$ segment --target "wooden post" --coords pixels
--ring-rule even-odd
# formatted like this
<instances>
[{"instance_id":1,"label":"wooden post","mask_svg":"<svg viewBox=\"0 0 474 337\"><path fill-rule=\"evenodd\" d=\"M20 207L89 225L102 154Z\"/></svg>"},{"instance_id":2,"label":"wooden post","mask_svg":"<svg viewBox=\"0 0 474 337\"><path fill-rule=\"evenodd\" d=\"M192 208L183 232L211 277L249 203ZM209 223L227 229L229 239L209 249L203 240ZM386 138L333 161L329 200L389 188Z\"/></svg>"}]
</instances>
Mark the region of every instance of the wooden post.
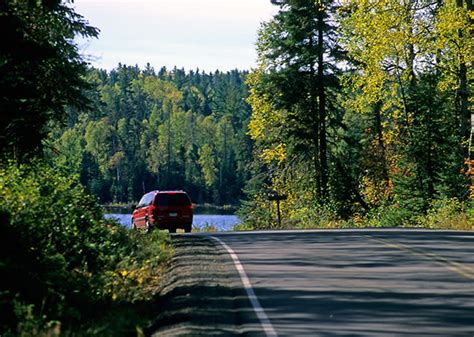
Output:
<instances>
[{"instance_id":1,"label":"wooden post","mask_svg":"<svg viewBox=\"0 0 474 337\"><path fill-rule=\"evenodd\" d=\"M277 212L278 226L281 227L281 215L280 202L287 199L287 195L279 195L279 194L275 192L271 192L273 193L270 193L268 199L271 201L276 201L277 207Z\"/></svg>"},{"instance_id":2,"label":"wooden post","mask_svg":"<svg viewBox=\"0 0 474 337\"><path fill-rule=\"evenodd\" d=\"M281 217L280 204L280 200L276 200L277 206L278 222L279 227L281 227Z\"/></svg>"},{"instance_id":3,"label":"wooden post","mask_svg":"<svg viewBox=\"0 0 474 337\"><path fill-rule=\"evenodd\" d=\"M474 202L474 113L472 114L471 115L471 128L469 144L469 149L468 166L470 181L470 197Z\"/></svg>"}]
</instances>

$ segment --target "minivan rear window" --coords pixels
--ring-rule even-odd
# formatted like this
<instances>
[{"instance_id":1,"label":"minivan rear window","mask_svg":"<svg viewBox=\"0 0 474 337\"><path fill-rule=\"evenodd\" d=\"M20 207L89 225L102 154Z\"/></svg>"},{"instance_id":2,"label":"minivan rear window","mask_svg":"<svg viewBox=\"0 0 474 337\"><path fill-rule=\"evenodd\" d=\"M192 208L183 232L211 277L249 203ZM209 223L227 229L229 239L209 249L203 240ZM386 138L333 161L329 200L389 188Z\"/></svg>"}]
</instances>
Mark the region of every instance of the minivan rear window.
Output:
<instances>
[{"instance_id":1,"label":"minivan rear window","mask_svg":"<svg viewBox=\"0 0 474 337\"><path fill-rule=\"evenodd\" d=\"M189 206L190 204L190 200L188 196L186 194L182 193L159 193L156 195L155 202L155 206Z\"/></svg>"}]
</instances>

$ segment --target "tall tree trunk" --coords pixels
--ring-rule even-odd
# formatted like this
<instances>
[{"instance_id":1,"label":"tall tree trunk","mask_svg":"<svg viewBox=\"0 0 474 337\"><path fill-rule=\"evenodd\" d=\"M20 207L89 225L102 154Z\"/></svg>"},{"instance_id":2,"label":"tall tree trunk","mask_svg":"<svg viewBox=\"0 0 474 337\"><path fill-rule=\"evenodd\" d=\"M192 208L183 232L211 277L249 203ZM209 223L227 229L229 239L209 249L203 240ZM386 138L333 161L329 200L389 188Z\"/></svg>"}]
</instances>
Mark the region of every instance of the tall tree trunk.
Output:
<instances>
[{"instance_id":1,"label":"tall tree trunk","mask_svg":"<svg viewBox=\"0 0 474 337\"><path fill-rule=\"evenodd\" d=\"M435 105L434 99L430 95L430 102L429 111L427 117L428 120L427 123L428 130L427 131L428 144L426 149L427 153L427 168L428 182L427 180L428 188L428 195L430 200L434 198L435 194L435 178L436 180L434 165L435 165L433 155L434 147L433 140L436 130L433 130L433 122L432 117L435 113L431 110ZM436 92L436 84L431 81L432 92Z\"/></svg>"},{"instance_id":2,"label":"tall tree trunk","mask_svg":"<svg viewBox=\"0 0 474 337\"><path fill-rule=\"evenodd\" d=\"M321 171L319 147L319 115L317 107L317 100L316 100L318 93L316 89L315 68L315 60L312 56L310 66L310 115L314 118L313 129L313 144L314 148L313 157L313 161L315 176L315 194L319 199L322 195L321 182ZM312 34L310 37L310 45L312 49L314 46L314 40Z\"/></svg>"},{"instance_id":3,"label":"tall tree trunk","mask_svg":"<svg viewBox=\"0 0 474 337\"><path fill-rule=\"evenodd\" d=\"M463 142L468 141L470 136L471 130L471 115L469 109L469 94L468 89L467 68L467 64L465 59L463 55L460 55L459 61L458 78L459 84L459 88L457 94L457 100L458 110L460 121L460 132ZM456 0L456 3L459 8L464 8L463 0ZM464 153L466 160L469 156L469 149L466 147ZM464 33L462 30L458 30L458 37L463 38ZM472 8L472 0L470 1L466 1L466 4Z\"/></svg>"},{"instance_id":4,"label":"tall tree trunk","mask_svg":"<svg viewBox=\"0 0 474 337\"><path fill-rule=\"evenodd\" d=\"M171 146L172 142L171 137L171 124L172 112L170 109L169 112L167 127L167 171L166 184L167 188L171 188L169 187L171 181L170 177L171 173ZM172 109L172 107L169 108Z\"/></svg>"},{"instance_id":5,"label":"tall tree trunk","mask_svg":"<svg viewBox=\"0 0 474 337\"><path fill-rule=\"evenodd\" d=\"M470 111L470 134L469 138L468 159L468 167L471 179L471 187L470 185L471 198L474 199L474 109L472 103L468 108ZM474 18L471 16L469 16L469 22L471 28L469 32L471 40L472 42L474 39ZM467 9L472 12L474 12L473 0L466 0ZM471 71L474 71L474 60L471 60Z\"/></svg>"},{"instance_id":6,"label":"tall tree trunk","mask_svg":"<svg viewBox=\"0 0 474 337\"><path fill-rule=\"evenodd\" d=\"M320 126L319 133L319 145L320 159L321 173L320 171L321 179L321 194L325 200L328 196L328 169L326 129L326 96L325 89L324 66L324 41L323 37L324 33L324 9L318 1L317 9L318 11L317 17L318 25L318 76L317 80L318 84L318 98L319 126Z\"/></svg>"},{"instance_id":7,"label":"tall tree trunk","mask_svg":"<svg viewBox=\"0 0 474 337\"><path fill-rule=\"evenodd\" d=\"M389 186L390 181L386 156L386 151L385 144L383 138L383 133L381 113L382 102L377 102L374 109L375 122L375 126L377 134L377 141L380 153L381 168L382 178L385 182L386 186Z\"/></svg>"},{"instance_id":8,"label":"tall tree trunk","mask_svg":"<svg viewBox=\"0 0 474 337\"><path fill-rule=\"evenodd\" d=\"M418 105L418 99L415 94L418 90L418 81L415 67L416 63L416 53L414 43L408 43L407 48L407 69L409 76L408 93L407 102L406 100L408 114L412 116L412 123L408 125L408 129L416 130L416 127L421 127L422 125L420 113ZM425 160L415 157L414 161L416 172L416 176L420 192L429 194L429 187L425 185L425 174L430 171L429 164L428 165L429 160ZM411 3L407 8L406 18L410 37L414 35L413 26L413 17L414 13ZM415 146L418 141L413 135L413 133L408 131L410 146ZM427 204L424 204L424 211L427 212Z\"/></svg>"},{"instance_id":9,"label":"tall tree trunk","mask_svg":"<svg viewBox=\"0 0 474 337\"><path fill-rule=\"evenodd\" d=\"M226 197L225 199L227 189L223 187L223 179L224 171L227 166L226 164L227 162L227 124L226 117L223 117L224 123L224 127L223 134L224 132L223 147L223 155L221 159L221 162L219 170L219 193L218 191L219 198L219 202L220 204L224 202L226 202Z\"/></svg>"}]
</instances>

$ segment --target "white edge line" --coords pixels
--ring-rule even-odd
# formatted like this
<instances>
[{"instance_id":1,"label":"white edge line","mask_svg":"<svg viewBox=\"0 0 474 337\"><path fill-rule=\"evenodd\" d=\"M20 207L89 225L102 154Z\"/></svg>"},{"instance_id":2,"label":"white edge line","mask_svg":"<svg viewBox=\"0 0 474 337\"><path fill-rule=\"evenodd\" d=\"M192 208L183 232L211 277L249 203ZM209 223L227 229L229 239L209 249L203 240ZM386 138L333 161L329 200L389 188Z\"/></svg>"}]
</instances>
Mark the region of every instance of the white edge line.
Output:
<instances>
[{"instance_id":1,"label":"white edge line","mask_svg":"<svg viewBox=\"0 0 474 337\"><path fill-rule=\"evenodd\" d=\"M215 240L223 246L232 258L235 266L240 276L241 280L246 292L249 299L258 318L265 333L269 337L277 337L278 335L275 330L272 324L264 310L261 305L254 291L250 281L238 257L234 251L225 243L220 239L211 235L210 237Z\"/></svg>"}]
</instances>

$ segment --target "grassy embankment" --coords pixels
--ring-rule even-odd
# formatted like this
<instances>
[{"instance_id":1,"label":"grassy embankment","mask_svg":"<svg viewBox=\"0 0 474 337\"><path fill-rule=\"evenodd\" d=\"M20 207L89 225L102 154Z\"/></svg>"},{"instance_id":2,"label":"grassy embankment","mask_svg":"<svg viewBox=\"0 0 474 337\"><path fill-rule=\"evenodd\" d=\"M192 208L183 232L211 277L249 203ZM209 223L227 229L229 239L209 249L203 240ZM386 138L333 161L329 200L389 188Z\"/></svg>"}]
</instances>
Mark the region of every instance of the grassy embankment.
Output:
<instances>
[{"instance_id":1,"label":"grassy embankment","mask_svg":"<svg viewBox=\"0 0 474 337\"><path fill-rule=\"evenodd\" d=\"M75 178L69 177L43 163L37 163L26 166L13 163L0 167L0 272L3 276L0 282L0 309L2 316L0 336L127 336L139 334L153 317L153 306L163 272L173 253L168 234L157 231L145 236L125 229L116 223L103 219L103 212L93 197L89 196Z\"/></svg>"}]
</instances>

